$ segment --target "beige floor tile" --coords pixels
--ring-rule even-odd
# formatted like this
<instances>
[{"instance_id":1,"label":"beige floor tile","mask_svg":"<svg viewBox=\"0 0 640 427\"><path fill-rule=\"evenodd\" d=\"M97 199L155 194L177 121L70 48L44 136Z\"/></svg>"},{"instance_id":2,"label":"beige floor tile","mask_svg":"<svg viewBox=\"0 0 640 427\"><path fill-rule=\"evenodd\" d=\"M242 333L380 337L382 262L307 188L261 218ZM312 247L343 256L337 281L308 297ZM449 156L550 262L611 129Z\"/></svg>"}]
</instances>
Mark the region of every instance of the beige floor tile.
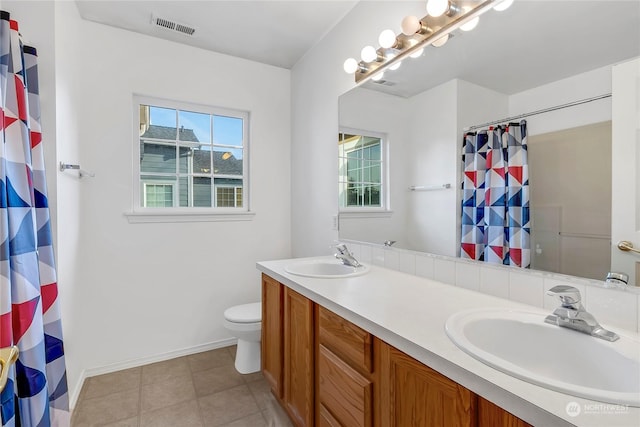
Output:
<instances>
[{"instance_id":1,"label":"beige floor tile","mask_svg":"<svg viewBox=\"0 0 640 427\"><path fill-rule=\"evenodd\" d=\"M142 368L138 367L87 378L81 399L93 398L107 395L132 389L136 389L140 387L141 372Z\"/></svg>"},{"instance_id":2,"label":"beige floor tile","mask_svg":"<svg viewBox=\"0 0 640 427\"><path fill-rule=\"evenodd\" d=\"M265 379L260 380L251 382L247 384L257 403L259 408L262 410L266 408L268 401L273 398L270 386Z\"/></svg>"},{"instance_id":3,"label":"beige floor tile","mask_svg":"<svg viewBox=\"0 0 640 427\"><path fill-rule=\"evenodd\" d=\"M182 378L190 375L189 364L186 357L178 358L143 366L142 369L142 376L141 380L143 385L151 384L157 382L165 381L171 379Z\"/></svg>"},{"instance_id":4,"label":"beige floor tile","mask_svg":"<svg viewBox=\"0 0 640 427\"><path fill-rule=\"evenodd\" d=\"M235 360L237 347L238 346L235 345L227 347L227 349L232 358Z\"/></svg>"},{"instance_id":5,"label":"beige floor tile","mask_svg":"<svg viewBox=\"0 0 640 427\"><path fill-rule=\"evenodd\" d=\"M285 411L271 394L270 398L265 401L266 404L265 409L262 410L263 417L264 417L269 427L294 427L288 416Z\"/></svg>"},{"instance_id":6,"label":"beige floor tile","mask_svg":"<svg viewBox=\"0 0 640 427\"><path fill-rule=\"evenodd\" d=\"M198 372L193 374L193 382L195 387L196 395L200 397L215 393L224 390L243 384L244 382L242 375L238 373L233 365L229 365Z\"/></svg>"},{"instance_id":7,"label":"beige floor tile","mask_svg":"<svg viewBox=\"0 0 640 427\"><path fill-rule=\"evenodd\" d=\"M189 401L170 406L160 409L142 414L140 418L140 427L201 427L203 426L197 402L194 400Z\"/></svg>"},{"instance_id":8,"label":"beige floor tile","mask_svg":"<svg viewBox=\"0 0 640 427\"><path fill-rule=\"evenodd\" d=\"M135 389L100 397L85 399L74 412L74 427L94 426L112 423L134 417L138 414L139 408L139 389Z\"/></svg>"},{"instance_id":9,"label":"beige floor tile","mask_svg":"<svg viewBox=\"0 0 640 427\"><path fill-rule=\"evenodd\" d=\"M247 383L253 382L264 379L264 377L261 371L259 371L254 373L248 374L243 374L242 376L244 381Z\"/></svg>"},{"instance_id":10,"label":"beige floor tile","mask_svg":"<svg viewBox=\"0 0 640 427\"><path fill-rule=\"evenodd\" d=\"M259 412L259 409L250 391L247 386L243 385L207 396L199 398L198 401L205 426L221 426Z\"/></svg>"},{"instance_id":11,"label":"beige floor tile","mask_svg":"<svg viewBox=\"0 0 640 427\"><path fill-rule=\"evenodd\" d=\"M135 417L124 420L118 421L114 423L112 423L101 425L101 427L138 427L139 425L139 421L138 417Z\"/></svg>"},{"instance_id":12,"label":"beige floor tile","mask_svg":"<svg viewBox=\"0 0 640 427\"><path fill-rule=\"evenodd\" d=\"M156 382L142 386L141 401L141 411L145 412L173 405L182 402L195 399L196 395L191 376L181 377L182 378L171 379L164 381Z\"/></svg>"},{"instance_id":13,"label":"beige floor tile","mask_svg":"<svg viewBox=\"0 0 640 427\"><path fill-rule=\"evenodd\" d=\"M240 419L224 425L224 427L267 427L267 424L261 412Z\"/></svg>"},{"instance_id":14,"label":"beige floor tile","mask_svg":"<svg viewBox=\"0 0 640 427\"><path fill-rule=\"evenodd\" d=\"M197 372L214 368L233 364L234 360L231 356L228 348L222 348L195 354L186 357L187 358L192 372Z\"/></svg>"}]
</instances>

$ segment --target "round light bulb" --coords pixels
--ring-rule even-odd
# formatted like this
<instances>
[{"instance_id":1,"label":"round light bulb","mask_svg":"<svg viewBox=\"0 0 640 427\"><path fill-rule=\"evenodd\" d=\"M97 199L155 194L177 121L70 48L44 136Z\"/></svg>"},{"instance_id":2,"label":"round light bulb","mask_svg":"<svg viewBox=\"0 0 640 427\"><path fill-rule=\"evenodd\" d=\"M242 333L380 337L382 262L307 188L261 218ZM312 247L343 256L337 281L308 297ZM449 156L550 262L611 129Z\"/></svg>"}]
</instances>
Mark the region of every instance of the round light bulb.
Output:
<instances>
[{"instance_id":1,"label":"round light bulb","mask_svg":"<svg viewBox=\"0 0 640 427\"><path fill-rule=\"evenodd\" d=\"M460 26L460 29L463 31L470 31L474 29L478 25L479 21L479 17L476 17L466 23L464 25Z\"/></svg>"},{"instance_id":2,"label":"round light bulb","mask_svg":"<svg viewBox=\"0 0 640 427\"><path fill-rule=\"evenodd\" d=\"M402 33L406 35L406 36L410 36L418 32L421 26L420 21L416 16L406 16L401 23Z\"/></svg>"},{"instance_id":3,"label":"round light bulb","mask_svg":"<svg viewBox=\"0 0 640 427\"><path fill-rule=\"evenodd\" d=\"M378 81L382 79L384 76L384 72L381 71L374 75L373 75L371 79L374 81Z\"/></svg>"},{"instance_id":4,"label":"round light bulb","mask_svg":"<svg viewBox=\"0 0 640 427\"><path fill-rule=\"evenodd\" d=\"M444 14L448 10L449 6L449 0L428 0L426 8L427 8L427 14L433 17L438 17Z\"/></svg>"},{"instance_id":5,"label":"round light bulb","mask_svg":"<svg viewBox=\"0 0 640 427\"><path fill-rule=\"evenodd\" d=\"M365 62L371 62L376 60L377 58L377 54L376 49L372 46L369 45L364 47L361 52L361 59Z\"/></svg>"},{"instance_id":6,"label":"round light bulb","mask_svg":"<svg viewBox=\"0 0 640 427\"><path fill-rule=\"evenodd\" d=\"M393 30L388 29L383 31L382 31L380 35L378 40L381 47L385 48L389 48L393 47L396 43L396 36Z\"/></svg>"},{"instance_id":7,"label":"round light bulb","mask_svg":"<svg viewBox=\"0 0 640 427\"><path fill-rule=\"evenodd\" d=\"M449 34L447 34L443 36L431 43L434 47L440 47L444 45L448 40L449 38Z\"/></svg>"},{"instance_id":8,"label":"round light bulb","mask_svg":"<svg viewBox=\"0 0 640 427\"><path fill-rule=\"evenodd\" d=\"M344 62L343 67L345 72L349 74L351 74L355 73L358 69L358 63L356 59L352 58L349 58Z\"/></svg>"},{"instance_id":9,"label":"round light bulb","mask_svg":"<svg viewBox=\"0 0 640 427\"><path fill-rule=\"evenodd\" d=\"M417 58L421 57L424 52L424 48L422 47L421 47L410 55L411 58Z\"/></svg>"},{"instance_id":10,"label":"round light bulb","mask_svg":"<svg viewBox=\"0 0 640 427\"><path fill-rule=\"evenodd\" d=\"M395 70L399 69L402 64L402 61L398 61L389 67L389 70L395 71Z\"/></svg>"},{"instance_id":11,"label":"round light bulb","mask_svg":"<svg viewBox=\"0 0 640 427\"><path fill-rule=\"evenodd\" d=\"M496 5L493 9L497 11L503 11L510 7L513 3L514 0L503 0L503 1Z\"/></svg>"}]
</instances>

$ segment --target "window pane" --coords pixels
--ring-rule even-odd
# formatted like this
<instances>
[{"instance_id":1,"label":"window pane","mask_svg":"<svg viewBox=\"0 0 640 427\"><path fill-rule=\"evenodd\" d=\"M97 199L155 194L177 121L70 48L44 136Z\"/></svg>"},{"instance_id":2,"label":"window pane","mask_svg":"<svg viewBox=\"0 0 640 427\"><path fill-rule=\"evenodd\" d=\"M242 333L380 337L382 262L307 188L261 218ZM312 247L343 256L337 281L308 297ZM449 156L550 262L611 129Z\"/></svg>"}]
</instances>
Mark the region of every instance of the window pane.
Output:
<instances>
[{"instance_id":1,"label":"window pane","mask_svg":"<svg viewBox=\"0 0 640 427\"><path fill-rule=\"evenodd\" d=\"M190 173L191 171L193 160L193 153L191 148L187 147L178 147L179 155L179 162L178 160L179 168L179 173L183 174Z\"/></svg>"},{"instance_id":2,"label":"window pane","mask_svg":"<svg viewBox=\"0 0 640 427\"><path fill-rule=\"evenodd\" d=\"M357 206L361 205L360 200L360 189L362 188L356 185L348 185L347 190L347 206Z\"/></svg>"},{"instance_id":3,"label":"window pane","mask_svg":"<svg viewBox=\"0 0 640 427\"><path fill-rule=\"evenodd\" d=\"M184 111L179 111L178 115L179 125L179 140L184 141L206 143L211 143L211 115L207 114Z\"/></svg>"},{"instance_id":4,"label":"window pane","mask_svg":"<svg viewBox=\"0 0 640 427\"><path fill-rule=\"evenodd\" d=\"M374 160L381 160L381 156L380 143L379 141L378 143L369 147L370 151L370 155L369 159Z\"/></svg>"},{"instance_id":5,"label":"window pane","mask_svg":"<svg viewBox=\"0 0 640 427\"><path fill-rule=\"evenodd\" d=\"M233 175L242 176L243 172L242 149L227 149L219 147L214 147L214 158L213 163L214 169L213 173L216 174Z\"/></svg>"},{"instance_id":6,"label":"window pane","mask_svg":"<svg viewBox=\"0 0 640 427\"><path fill-rule=\"evenodd\" d=\"M369 167L365 167L362 171L362 182L365 183L371 182L371 168Z\"/></svg>"},{"instance_id":7,"label":"window pane","mask_svg":"<svg viewBox=\"0 0 640 427\"><path fill-rule=\"evenodd\" d=\"M211 146L201 146L203 147L190 149L190 155L189 159L192 163L190 166L190 170L195 174L212 174L211 155Z\"/></svg>"},{"instance_id":8,"label":"window pane","mask_svg":"<svg viewBox=\"0 0 640 427\"><path fill-rule=\"evenodd\" d=\"M243 146L243 120L239 118L220 116L213 116L213 140L214 144L237 146Z\"/></svg>"},{"instance_id":9,"label":"window pane","mask_svg":"<svg viewBox=\"0 0 640 427\"><path fill-rule=\"evenodd\" d=\"M203 177L193 177L193 206L198 207L209 207L213 206L212 203L211 178Z\"/></svg>"},{"instance_id":10,"label":"window pane","mask_svg":"<svg viewBox=\"0 0 640 427\"><path fill-rule=\"evenodd\" d=\"M169 173L176 173L176 150L175 146L155 144L151 143L141 143L140 164L140 168L142 172Z\"/></svg>"},{"instance_id":11,"label":"window pane","mask_svg":"<svg viewBox=\"0 0 640 427\"><path fill-rule=\"evenodd\" d=\"M366 206L380 206L380 185L374 185L366 187L365 192L364 202Z\"/></svg>"},{"instance_id":12,"label":"window pane","mask_svg":"<svg viewBox=\"0 0 640 427\"><path fill-rule=\"evenodd\" d=\"M179 207L188 207L193 205L190 203L191 181L191 177L179 177Z\"/></svg>"},{"instance_id":13,"label":"window pane","mask_svg":"<svg viewBox=\"0 0 640 427\"><path fill-rule=\"evenodd\" d=\"M173 134L173 138L168 138L176 140L176 128L178 127L176 121L176 111L172 108L165 108L159 107L149 106L149 117L152 125L156 126L159 128L163 128L169 132L168 135Z\"/></svg>"},{"instance_id":14,"label":"window pane","mask_svg":"<svg viewBox=\"0 0 640 427\"><path fill-rule=\"evenodd\" d=\"M371 182L374 183L381 183L381 167L380 163L375 164L374 162L374 164L371 168Z\"/></svg>"}]
</instances>

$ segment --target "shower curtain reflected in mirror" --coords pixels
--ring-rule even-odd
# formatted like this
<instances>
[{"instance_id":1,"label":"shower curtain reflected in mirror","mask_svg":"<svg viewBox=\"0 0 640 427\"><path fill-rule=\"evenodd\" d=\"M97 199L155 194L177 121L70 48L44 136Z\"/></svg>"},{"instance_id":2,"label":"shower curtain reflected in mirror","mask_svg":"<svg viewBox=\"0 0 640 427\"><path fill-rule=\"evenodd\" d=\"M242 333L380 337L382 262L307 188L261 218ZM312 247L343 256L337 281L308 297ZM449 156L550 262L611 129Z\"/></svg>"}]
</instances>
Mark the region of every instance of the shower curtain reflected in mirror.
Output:
<instances>
[{"instance_id":1,"label":"shower curtain reflected in mirror","mask_svg":"<svg viewBox=\"0 0 640 427\"><path fill-rule=\"evenodd\" d=\"M18 22L10 20L9 13L2 11L0 15L0 108L0 237L0 348L15 345L20 349L18 359L11 369L6 387L0 394L0 420L3 426L40 427L69 426L68 395L56 272L49 217L42 136L40 126L40 112L36 49L22 44L18 31Z\"/></svg>"},{"instance_id":2,"label":"shower curtain reflected in mirror","mask_svg":"<svg viewBox=\"0 0 640 427\"><path fill-rule=\"evenodd\" d=\"M526 120L519 123L511 123L465 134L463 144L462 222L460 252L461 257L485 262L530 268L530 249L529 179L527 148L527 133Z\"/></svg>"}]
</instances>

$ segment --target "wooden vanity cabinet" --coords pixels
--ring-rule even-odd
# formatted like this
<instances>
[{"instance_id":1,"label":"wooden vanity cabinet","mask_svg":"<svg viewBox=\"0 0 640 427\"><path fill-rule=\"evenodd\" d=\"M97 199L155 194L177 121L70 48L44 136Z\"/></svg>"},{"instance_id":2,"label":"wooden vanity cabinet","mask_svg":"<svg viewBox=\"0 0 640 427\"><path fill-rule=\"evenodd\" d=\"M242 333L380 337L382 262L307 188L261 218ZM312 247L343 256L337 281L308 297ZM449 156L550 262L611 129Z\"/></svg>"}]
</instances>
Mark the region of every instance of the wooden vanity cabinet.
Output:
<instances>
[{"instance_id":1,"label":"wooden vanity cabinet","mask_svg":"<svg viewBox=\"0 0 640 427\"><path fill-rule=\"evenodd\" d=\"M474 393L386 343L380 341L375 344L378 354L381 427L400 427L404 426L421 427L443 426L452 427L470 427L477 426L476 397Z\"/></svg>"},{"instance_id":2,"label":"wooden vanity cabinet","mask_svg":"<svg viewBox=\"0 0 640 427\"><path fill-rule=\"evenodd\" d=\"M316 403L317 425L326 426L373 427L374 382L373 373L373 338L370 334L323 307L317 306L317 312L318 336L316 382L317 396Z\"/></svg>"},{"instance_id":3,"label":"wooden vanity cabinet","mask_svg":"<svg viewBox=\"0 0 640 427\"><path fill-rule=\"evenodd\" d=\"M263 314L262 337L262 370L273 391L296 427L437 427L532 427L525 422L381 340L336 314L263 274L262 281Z\"/></svg>"},{"instance_id":4,"label":"wooden vanity cabinet","mask_svg":"<svg viewBox=\"0 0 640 427\"><path fill-rule=\"evenodd\" d=\"M478 397L478 426L481 427L534 427L533 426L489 401L479 396Z\"/></svg>"},{"instance_id":5,"label":"wooden vanity cabinet","mask_svg":"<svg viewBox=\"0 0 640 427\"><path fill-rule=\"evenodd\" d=\"M262 278L262 319L261 342L261 364L262 372L266 380L269 384L274 395L277 399L281 400L283 396L283 320L284 298L284 286L277 281L263 273Z\"/></svg>"},{"instance_id":6,"label":"wooden vanity cabinet","mask_svg":"<svg viewBox=\"0 0 640 427\"><path fill-rule=\"evenodd\" d=\"M285 408L294 424L299 427L310 427L314 425L314 375L315 371L314 348L314 305L310 300L287 287L284 291L284 368L283 401Z\"/></svg>"}]
</instances>

